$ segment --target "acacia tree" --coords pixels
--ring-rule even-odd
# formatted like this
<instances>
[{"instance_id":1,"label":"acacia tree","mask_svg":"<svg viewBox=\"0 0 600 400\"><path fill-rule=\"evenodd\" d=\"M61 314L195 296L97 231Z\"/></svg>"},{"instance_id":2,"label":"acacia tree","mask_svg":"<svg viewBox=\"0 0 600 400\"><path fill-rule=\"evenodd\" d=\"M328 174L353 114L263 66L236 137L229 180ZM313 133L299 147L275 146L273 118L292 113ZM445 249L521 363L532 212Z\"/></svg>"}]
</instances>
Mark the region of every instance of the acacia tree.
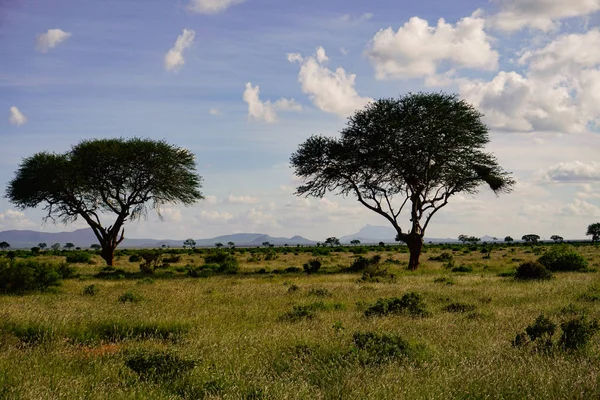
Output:
<instances>
[{"instance_id":1,"label":"acacia tree","mask_svg":"<svg viewBox=\"0 0 600 400\"><path fill-rule=\"evenodd\" d=\"M600 222L599 222L588 225L586 233L587 236L592 236L592 243L595 243L600 241Z\"/></svg>"},{"instance_id":2,"label":"acacia tree","mask_svg":"<svg viewBox=\"0 0 600 400\"><path fill-rule=\"evenodd\" d=\"M458 193L476 194L480 185L486 184L497 194L510 191L514 181L498 164L494 155L482 151L489 140L488 130L481 120L482 114L455 94L437 93L407 94L397 99L380 99L370 104L350 117L339 138L313 136L306 140L291 157L291 164L297 175L305 180L297 189L296 195L322 197L328 192L355 196L361 204L387 219L397 231L396 239L406 243L410 252L409 268L414 270L418 266L425 231L436 212L446 205L451 197ZM399 218L407 214L408 228L403 228Z\"/></svg>"},{"instance_id":3,"label":"acacia tree","mask_svg":"<svg viewBox=\"0 0 600 400\"><path fill-rule=\"evenodd\" d=\"M526 243L531 244L535 244L540 240L540 236L536 234L525 234L527 235L523 235L521 239Z\"/></svg>"},{"instance_id":4,"label":"acacia tree","mask_svg":"<svg viewBox=\"0 0 600 400\"><path fill-rule=\"evenodd\" d=\"M160 207L166 204L179 203L190 205L203 198L201 192L201 177L196 174L194 156L189 150L160 141L136 138L128 139L119 138L115 139L85 140L61 154L41 152L23 160L13 180L8 183L7 198L21 209L43 206L47 219L69 223L81 218L91 227L101 246L101 255L108 265L113 265L114 251L124 238L124 223L128 220L136 220L146 216L149 208L155 210L160 217ZM110 217L112 213L116 218L108 227L102 220Z\"/></svg>"}]
</instances>

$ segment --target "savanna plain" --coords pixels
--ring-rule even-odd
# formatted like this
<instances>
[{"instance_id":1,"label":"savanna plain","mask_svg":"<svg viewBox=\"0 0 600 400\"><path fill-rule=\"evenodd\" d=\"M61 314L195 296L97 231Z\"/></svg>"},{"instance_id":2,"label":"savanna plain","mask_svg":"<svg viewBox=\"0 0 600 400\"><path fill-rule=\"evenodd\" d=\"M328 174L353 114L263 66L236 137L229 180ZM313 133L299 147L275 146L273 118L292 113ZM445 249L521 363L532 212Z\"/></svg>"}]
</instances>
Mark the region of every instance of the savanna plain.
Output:
<instances>
[{"instance_id":1,"label":"savanna plain","mask_svg":"<svg viewBox=\"0 0 600 400\"><path fill-rule=\"evenodd\" d=\"M272 247L212 249L117 250L114 267L107 267L95 251L18 251L0 253L0 268L4 284L0 300L0 399L380 399L585 399L600 398L600 337L596 320L600 315L600 247L589 243L567 244L426 244L417 271L408 270L407 246ZM576 268L552 267L551 263L566 255ZM546 266L535 261L546 256Z\"/></svg>"}]
</instances>

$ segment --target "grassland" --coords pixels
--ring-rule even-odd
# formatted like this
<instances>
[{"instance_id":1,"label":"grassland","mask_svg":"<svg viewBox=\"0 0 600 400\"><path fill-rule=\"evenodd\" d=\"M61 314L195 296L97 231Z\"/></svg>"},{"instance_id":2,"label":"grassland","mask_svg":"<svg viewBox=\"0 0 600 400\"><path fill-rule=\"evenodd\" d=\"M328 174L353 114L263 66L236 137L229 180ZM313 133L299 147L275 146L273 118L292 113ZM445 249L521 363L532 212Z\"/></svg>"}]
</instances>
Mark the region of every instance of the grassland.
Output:
<instances>
[{"instance_id":1,"label":"grassland","mask_svg":"<svg viewBox=\"0 0 600 400\"><path fill-rule=\"evenodd\" d=\"M481 252L481 246L427 246L419 271L406 271L408 255L401 247L371 248L362 257L382 256L382 262L395 277L380 280L361 280L362 272L347 272L356 256L347 248L318 256L324 265L318 273L282 272L290 266L300 267L314 256L309 249L234 250L240 266L237 274L213 273L190 278L188 269L202 265L208 250L181 252L181 260L149 276L139 273L139 262L129 262L127 251L117 258L118 272L103 278L95 276L103 267L100 257L94 255L92 264L75 264L80 277L64 280L60 287L46 292L0 295L0 399L174 399L178 398L281 399L515 399L600 398L600 334L585 348L570 352L557 348L544 351L532 346L519 348L512 345L515 336L542 314L559 323L582 313L593 319L600 316L600 248L589 245L576 247L591 267L584 272L556 273L550 281L519 282L509 275L523 261L535 259L552 245L534 246L494 246L492 253ZM380 298L400 297L409 292L421 294L430 315L417 318L405 313L366 317L365 310ZM357 347L356 333L396 335L406 341L407 353L376 353ZM130 361L140 354L158 354L173 371L153 370L144 375L134 371ZM444 252L451 253L454 265L472 267L472 272L451 272L446 262L429 260ZM466 304L465 312L448 312L449 304ZM62 255L41 255L37 259L65 260Z\"/></svg>"}]
</instances>

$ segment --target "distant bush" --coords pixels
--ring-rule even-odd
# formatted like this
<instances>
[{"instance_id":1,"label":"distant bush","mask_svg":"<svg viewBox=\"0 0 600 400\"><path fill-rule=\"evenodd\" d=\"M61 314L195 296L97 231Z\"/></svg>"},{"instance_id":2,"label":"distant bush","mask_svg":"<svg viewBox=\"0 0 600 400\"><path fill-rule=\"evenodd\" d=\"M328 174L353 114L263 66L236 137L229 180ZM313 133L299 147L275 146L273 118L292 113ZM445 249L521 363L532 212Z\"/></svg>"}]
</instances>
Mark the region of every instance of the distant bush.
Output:
<instances>
[{"instance_id":1,"label":"distant bush","mask_svg":"<svg viewBox=\"0 0 600 400\"><path fill-rule=\"evenodd\" d=\"M470 312L474 311L476 307L475 305L457 302L448 305L443 309L448 312L457 313L461 313Z\"/></svg>"},{"instance_id":2,"label":"distant bush","mask_svg":"<svg viewBox=\"0 0 600 400\"><path fill-rule=\"evenodd\" d=\"M437 261L446 262L453 260L453 257L451 253L447 252L442 252L440 255L436 256L429 257L429 260L433 261Z\"/></svg>"},{"instance_id":3,"label":"distant bush","mask_svg":"<svg viewBox=\"0 0 600 400\"><path fill-rule=\"evenodd\" d=\"M552 273L546 269L546 267L540 263L536 261L530 261L521 264L517 269L515 275L514 273L514 278L518 280L548 280L552 278Z\"/></svg>"},{"instance_id":4,"label":"distant bush","mask_svg":"<svg viewBox=\"0 0 600 400\"><path fill-rule=\"evenodd\" d=\"M59 272L62 265L43 261L29 260L12 260L0 259L0 292L13 293L20 293L32 291L45 290L51 287L58 286L63 273Z\"/></svg>"},{"instance_id":5,"label":"distant bush","mask_svg":"<svg viewBox=\"0 0 600 400\"><path fill-rule=\"evenodd\" d=\"M282 321L297 322L304 319L310 320L316 317L316 308L309 305L295 305L292 310L287 312L280 316L280 320Z\"/></svg>"},{"instance_id":6,"label":"distant bush","mask_svg":"<svg viewBox=\"0 0 600 400\"><path fill-rule=\"evenodd\" d=\"M381 256L377 254L370 258L367 258L360 256L355 259L348 269L349 271L354 272L358 272L363 271L369 267L375 265L379 264L381 260Z\"/></svg>"},{"instance_id":7,"label":"distant bush","mask_svg":"<svg viewBox=\"0 0 600 400\"><path fill-rule=\"evenodd\" d=\"M141 261L142 259L140 255L138 254L133 254L129 256L129 262L136 263Z\"/></svg>"},{"instance_id":8,"label":"distant bush","mask_svg":"<svg viewBox=\"0 0 600 400\"><path fill-rule=\"evenodd\" d=\"M355 352L358 356L360 361L367 364L378 364L396 360L400 358L406 358L411 356L414 351L408 341L399 336L391 334L381 334L370 332L355 332L353 335L353 341L355 346Z\"/></svg>"},{"instance_id":9,"label":"distant bush","mask_svg":"<svg viewBox=\"0 0 600 400\"><path fill-rule=\"evenodd\" d=\"M304 271L308 274L317 273L320 269L322 265L321 261L318 259L312 259L303 265L303 267Z\"/></svg>"},{"instance_id":10,"label":"distant bush","mask_svg":"<svg viewBox=\"0 0 600 400\"><path fill-rule=\"evenodd\" d=\"M142 299L140 295L136 294L131 291L127 291L118 297L119 302L123 303L132 302L130 303L138 302Z\"/></svg>"},{"instance_id":11,"label":"distant bush","mask_svg":"<svg viewBox=\"0 0 600 400\"><path fill-rule=\"evenodd\" d=\"M208 268L208 265L214 264L215 265L219 265L215 272L231 274L236 274L239 269L239 264L237 260L234 256L229 253L225 251L216 251L204 257L205 263L205 267Z\"/></svg>"},{"instance_id":12,"label":"distant bush","mask_svg":"<svg viewBox=\"0 0 600 400\"><path fill-rule=\"evenodd\" d=\"M600 327L596 320L588 321L585 316L582 316L565 322L560 325L563 332L559 341L559 345L566 350L575 350L586 346L590 340L598 331Z\"/></svg>"},{"instance_id":13,"label":"distant bush","mask_svg":"<svg viewBox=\"0 0 600 400\"><path fill-rule=\"evenodd\" d=\"M451 278L445 277L439 277L434 279L434 283L442 283L448 285L452 285L455 283Z\"/></svg>"},{"instance_id":14,"label":"distant bush","mask_svg":"<svg viewBox=\"0 0 600 400\"><path fill-rule=\"evenodd\" d=\"M73 252L69 252L66 256L66 262L69 263L90 263L92 257L90 253L83 251L71 251Z\"/></svg>"},{"instance_id":15,"label":"distant bush","mask_svg":"<svg viewBox=\"0 0 600 400\"><path fill-rule=\"evenodd\" d=\"M86 286L83 291L83 295L92 296L96 295L99 291L99 289L95 284L91 284L91 285Z\"/></svg>"},{"instance_id":16,"label":"distant bush","mask_svg":"<svg viewBox=\"0 0 600 400\"><path fill-rule=\"evenodd\" d=\"M374 264L367 267L364 271L361 277L360 282L395 282L395 275L388 271L388 267L380 264Z\"/></svg>"},{"instance_id":17,"label":"distant bush","mask_svg":"<svg viewBox=\"0 0 600 400\"><path fill-rule=\"evenodd\" d=\"M402 298L394 297L385 299L381 298L371 305L365 310L364 315L368 317L373 316L382 316L390 314L406 314L412 317L426 317L432 315L427 310L426 304L420 294L414 292L410 292L403 295Z\"/></svg>"},{"instance_id":18,"label":"distant bush","mask_svg":"<svg viewBox=\"0 0 600 400\"><path fill-rule=\"evenodd\" d=\"M283 271L286 273L298 273L302 272L302 269L298 267L290 266L292 267L288 267Z\"/></svg>"},{"instance_id":19,"label":"distant bush","mask_svg":"<svg viewBox=\"0 0 600 400\"><path fill-rule=\"evenodd\" d=\"M473 271L473 269L471 266L461 265L456 267L451 268L451 271L454 272L459 272L468 273Z\"/></svg>"},{"instance_id":20,"label":"distant bush","mask_svg":"<svg viewBox=\"0 0 600 400\"><path fill-rule=\"evenodd\" d=\"M552 249L548 251L539 258L538 262L545 266L549 271L578 271L585 270L588 264L585 258L579 254L571 247L567 245L561 245L559 246L552 246Z\"/></svg>"},{"instance_id":21,"label":"distant bush","mask_svg":"<svg viewBox=\"0 0 600 400\"><path fill-rule=\"evenodd\" d=\"M142 380L162 381L172 381L192 370L196 365L198 361L188 358L182 357L175 353L167 351L138 350L127 355L125 361L125 365L139 375Z\"/></svg>"},{"instance_id":22,"label":"distant bush","mask_svg":"<svg viewBox=\"0 0 600 400\"><path fill-rule=\"evenodd\" d=\"M178 263L181 261L182 257L179 255L171 255L171 256L163 258L163 263L169 264L174 263Z\"/></svg>"}]
</instances>

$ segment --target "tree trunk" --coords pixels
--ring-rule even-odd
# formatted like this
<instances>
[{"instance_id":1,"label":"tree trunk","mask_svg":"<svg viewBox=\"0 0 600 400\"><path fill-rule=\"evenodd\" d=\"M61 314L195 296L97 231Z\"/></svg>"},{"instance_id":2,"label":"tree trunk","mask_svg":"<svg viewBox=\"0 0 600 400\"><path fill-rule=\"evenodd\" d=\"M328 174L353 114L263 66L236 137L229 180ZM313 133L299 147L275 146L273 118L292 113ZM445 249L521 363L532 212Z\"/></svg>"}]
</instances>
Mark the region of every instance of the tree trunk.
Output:
<instances>
[{"instance_id":1,"label":"tree trunk","mask_svg":"<svg viewBox=\"0 0 600 400\"><path fill-rule=\"evenodd\" d=\"M423 245L423 240L422 236L418 235L407 235L405 241L408 247L410 255L408 268L413 271L416 270L419 264L419 260Z\"/></svg>"},{"instance_id":2,"label":"tree trunk","mask_svg":"<svg viewBox=\"0 0 600 400\"><path fill-rule=\"evenodd\" d=\"M107 243L101 242L102 249L101 252L101 256L105 261L108 266L113 266L114 258L114 251L116 247L116 246L112 247L110 243Z\"/></svg>"}]
</instances>

